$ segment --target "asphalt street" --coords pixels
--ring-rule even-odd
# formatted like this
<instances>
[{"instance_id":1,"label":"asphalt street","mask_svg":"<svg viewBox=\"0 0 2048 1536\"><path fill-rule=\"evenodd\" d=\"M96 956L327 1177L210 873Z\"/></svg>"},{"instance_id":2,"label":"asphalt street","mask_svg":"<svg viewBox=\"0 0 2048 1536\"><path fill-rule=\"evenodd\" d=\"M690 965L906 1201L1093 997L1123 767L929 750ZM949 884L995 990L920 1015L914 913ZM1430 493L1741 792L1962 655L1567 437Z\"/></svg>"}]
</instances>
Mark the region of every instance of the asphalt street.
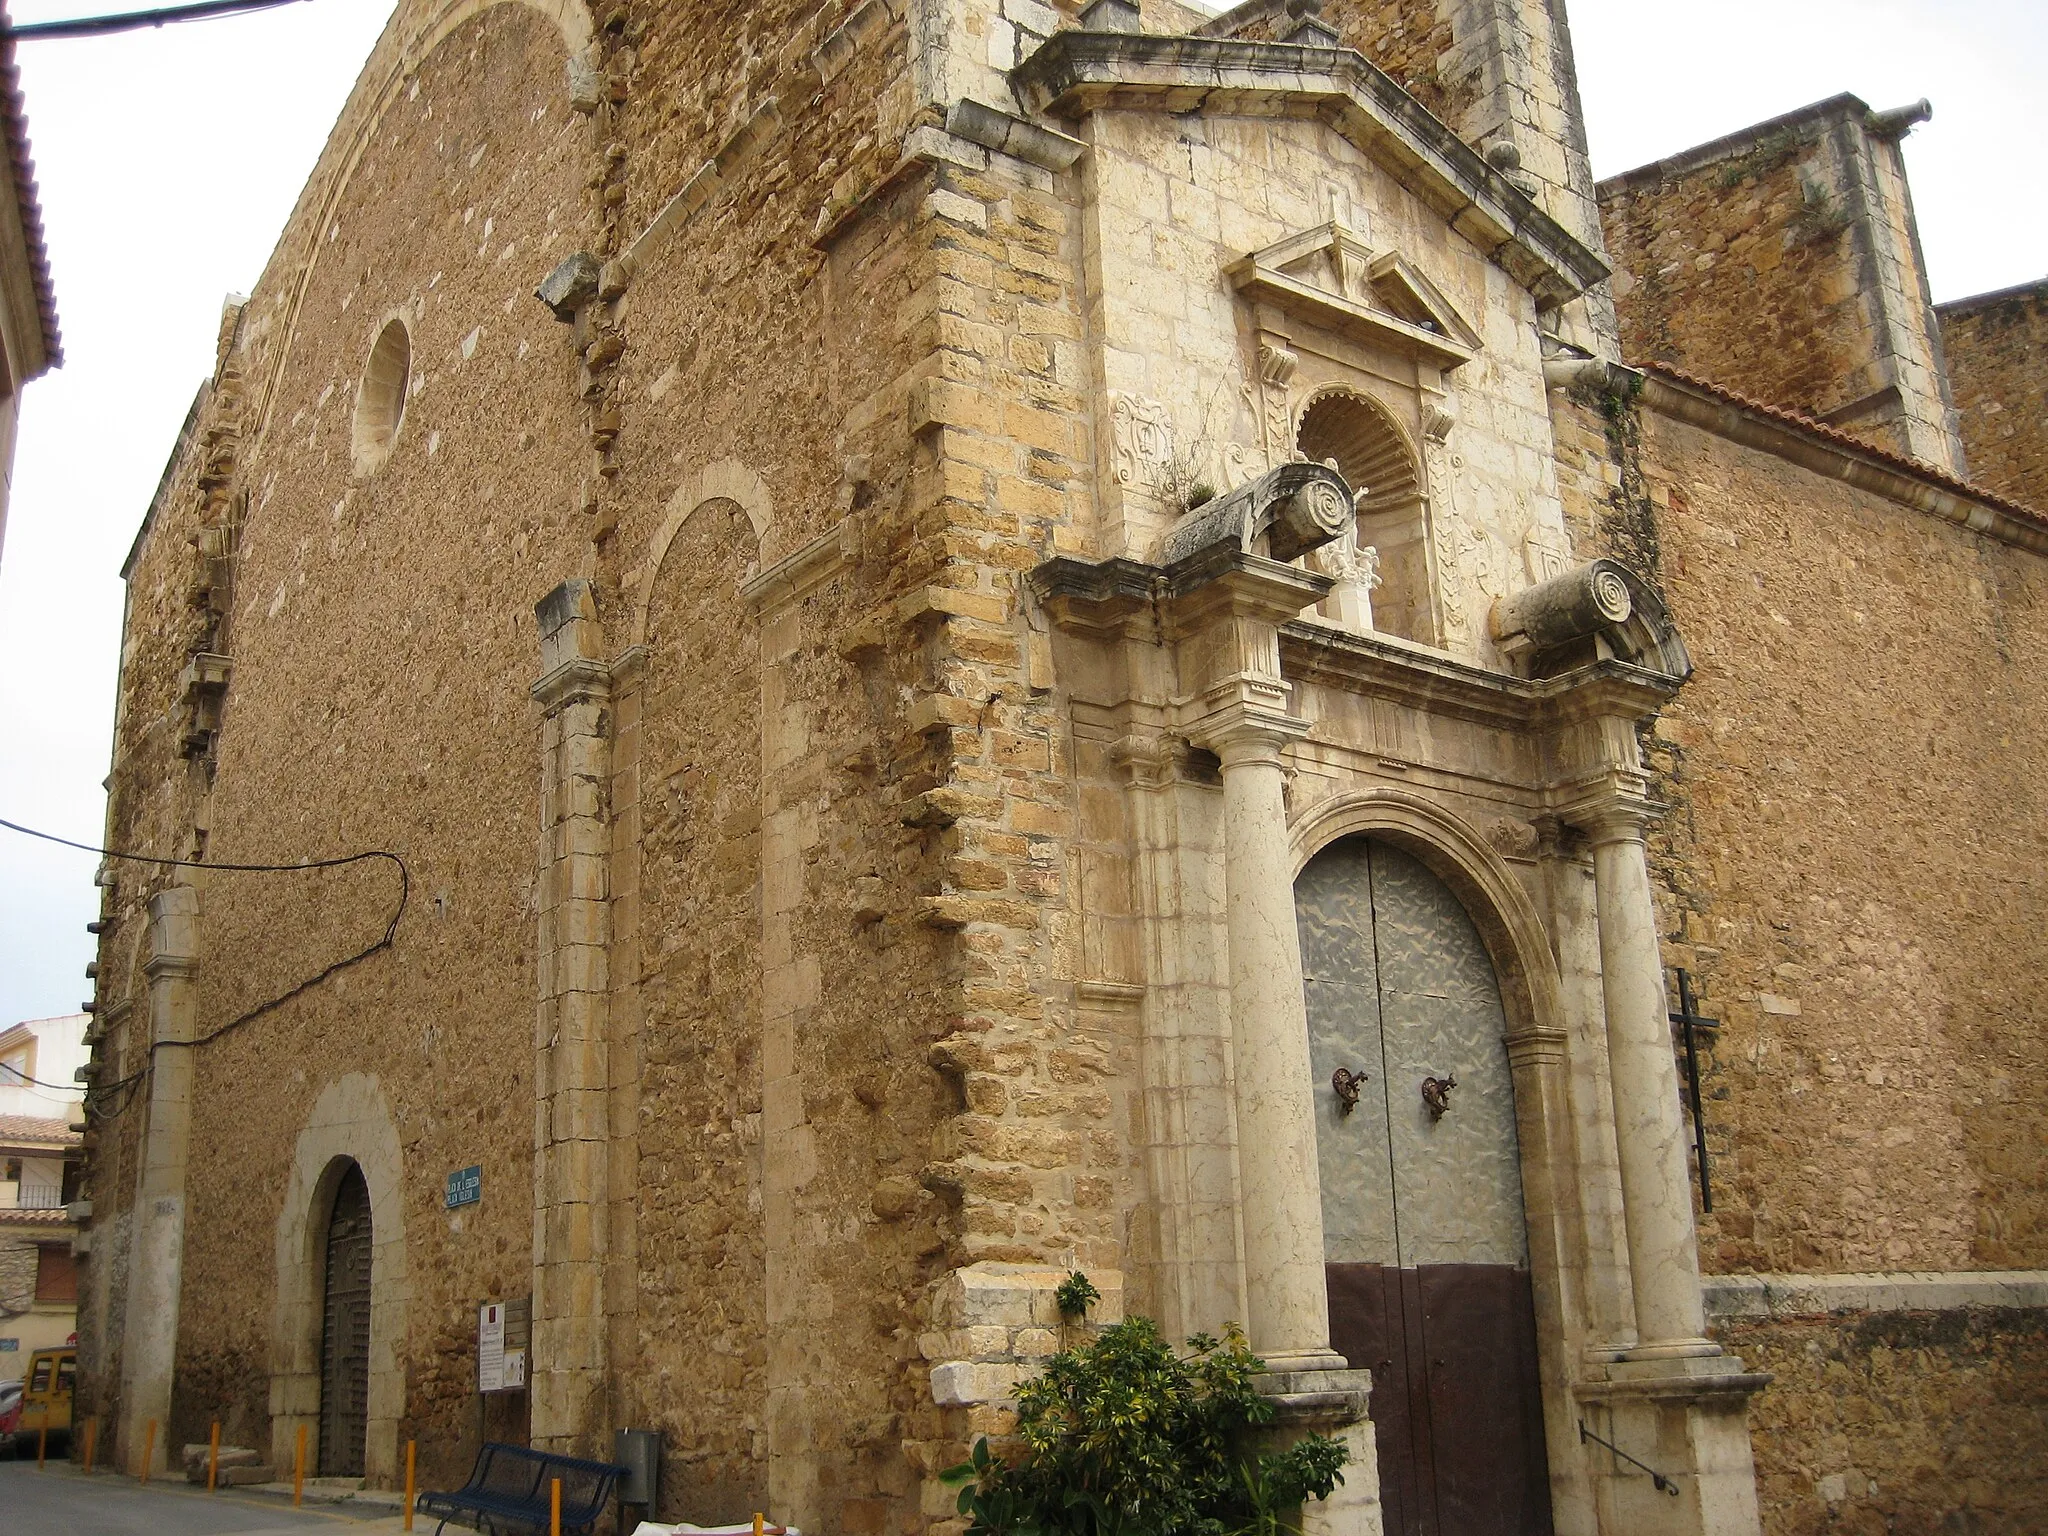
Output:
<instances>
[{"instance_id":1,"label":"asphalt street","mask_svg":"<svg viewBox=\"0 0 2048 1536\"><path fill-rule=\"evenodd\" d=\"M401 1531L401 1520L388 1506L312 1505L294 1511L288 1498L242 1490L224 1490L211 1495L183 1481L152 1480L146 1487L129 1477L97 1471L88 1479L71 1462L50 1461L40 1472L33 1459L0 1462L0 1531L7 1536L287 1536L320 1531L360 1536ZM431 1533L431 1521L415 1528Z\"/></svg>"}]
</instances>

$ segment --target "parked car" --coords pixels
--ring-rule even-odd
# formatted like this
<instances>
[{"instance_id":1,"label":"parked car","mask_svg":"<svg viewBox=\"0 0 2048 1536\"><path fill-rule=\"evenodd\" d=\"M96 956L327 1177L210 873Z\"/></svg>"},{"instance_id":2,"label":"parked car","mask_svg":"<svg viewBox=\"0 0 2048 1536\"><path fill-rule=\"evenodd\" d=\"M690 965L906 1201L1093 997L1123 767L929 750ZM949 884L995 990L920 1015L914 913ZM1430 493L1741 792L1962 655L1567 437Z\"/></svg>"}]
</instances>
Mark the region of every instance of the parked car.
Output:
<instances>
[{"instance_id":1,"label":"parked car","mask_svg":"<svg viewBox=\"0 0 2048 1536\"><path fill-rule=\"evenodd\" d=\"M18 1450L32 1444L39 1431L47 1431L50 1450L67 1444L72 1424L72 1408L77 1358L76 1347L67 1346L34 1351L31 1357L18 1410L15 1441Z\"/></svg>"},{"instance_id":2,"label":"parked car","mask_svg":"<svg viewBox=\"0 0 2048 1536\"><path fill-rule=\"evenodd\" d=\"M19 1425L25 1382L17 1381L0 1382L0 1456L11 1455Z\"/></svg>"}]
</instances>

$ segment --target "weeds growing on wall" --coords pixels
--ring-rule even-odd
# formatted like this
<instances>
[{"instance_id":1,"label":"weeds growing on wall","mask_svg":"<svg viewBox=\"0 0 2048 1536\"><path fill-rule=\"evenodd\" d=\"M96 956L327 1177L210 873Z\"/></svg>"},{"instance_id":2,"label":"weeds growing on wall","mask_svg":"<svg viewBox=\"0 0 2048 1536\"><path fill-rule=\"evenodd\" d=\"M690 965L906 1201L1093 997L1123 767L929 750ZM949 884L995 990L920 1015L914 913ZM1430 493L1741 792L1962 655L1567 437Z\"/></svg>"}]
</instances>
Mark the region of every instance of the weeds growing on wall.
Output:
<instances>
[{"instance_id":1,"label":"weeds growing on wall","mask_svg":"<svg viewBox=\"0 0 2048 1536\"><path fill-rule=\"evenodd\" d=\"M1641 467L1641 376L1628 375L1625 382L1611 382L1599 389L1593 401L1602 414L1610 457L1618 471L1619 484L1609 493L1600 526L1602 553L1620 561L1662 593L1661 549L1656 514Z\"/></svg>"},{"instance_id":2,"label":"weeds growing on wall","mask_svg":"<svg viewBox=\"0 0 2048 1536\"><path fill-rule=\"evenodd\" d=\"M1251 1379L1265 1367L1234 1329L1221 1340L1198 1334L1179 1355L1149 1319L1136 1318L1105 1328L1091 1343L1053 1356L1041 1375L1018 1388L1020 1456L1008 1461L978 1440L971 1459L943 1475L960 1486L959 1511L970 1518L970 1536L1273 1536L1292 1527L1305 1500L1326 1498L1340 1482L1349 1450L1338 1440L1314 1434L1280 1451L1259 1451L1256 1432L1273 1420L1274 1406L1255 1391Z\"/></svg>"}]
</instances>

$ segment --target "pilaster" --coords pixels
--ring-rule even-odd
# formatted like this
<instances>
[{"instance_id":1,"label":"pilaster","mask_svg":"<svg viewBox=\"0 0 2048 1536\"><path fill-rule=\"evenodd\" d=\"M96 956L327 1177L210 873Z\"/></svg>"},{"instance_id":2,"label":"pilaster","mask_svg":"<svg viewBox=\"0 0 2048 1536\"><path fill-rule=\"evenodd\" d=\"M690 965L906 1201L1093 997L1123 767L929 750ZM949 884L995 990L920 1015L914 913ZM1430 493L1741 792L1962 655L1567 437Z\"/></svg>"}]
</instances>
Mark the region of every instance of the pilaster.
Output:
<instances>
[{"instance_id":1,"label":"pilaster","mask_svg":"<svg viewBox=\"0 0 2048 1536\"><path fill-rule=\"evenodd\" d=\"M161 1473L168 1465L169 1420L179 1323L190 1133L198 958L198 892L190 885L173 885L150 899L150 955L144 966L150 989L150 1023L148 1119L135 1205L136 1223L129 1267L119 1438L121 1461L132 1473L141 1474L150 1422L157 1426L147 1471Z\"/></svg>"},{"instance_id":2,"label":"pilaster","mask_svg":"<svg viewBox=\"0 0 2048 1536\"><path fill-rule=\"evenodd\" d=\"M590 582L565 582L535 606L541 640L541 674L531 693L541 708L542 840L539 877L538 1008L536 1024L535 1237L530 1404L535 1445L590 1456L600 1450L607 1417L607 1336L604 1283L609 1233L609 876L610 668L602 661L603 637Z\"/></svg>"}]
</instances>

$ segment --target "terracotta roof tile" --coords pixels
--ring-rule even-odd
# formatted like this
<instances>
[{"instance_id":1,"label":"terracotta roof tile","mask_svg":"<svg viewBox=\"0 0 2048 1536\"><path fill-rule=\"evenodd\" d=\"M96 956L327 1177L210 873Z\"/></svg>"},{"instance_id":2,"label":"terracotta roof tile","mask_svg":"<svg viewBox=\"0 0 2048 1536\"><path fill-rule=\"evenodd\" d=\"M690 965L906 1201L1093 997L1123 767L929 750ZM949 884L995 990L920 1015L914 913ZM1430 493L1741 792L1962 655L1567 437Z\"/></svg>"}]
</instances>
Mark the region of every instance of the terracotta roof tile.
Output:
<instances>
[{"instance_id":1,"label":"terracotta roof tile","mask_svg":"<svg viewBox=\"0 0 2048 1536\"><path fill-rule=\"evenodd\" d=\"M63 1206L49 1208L0 1208L0 1226L21 1226L58 1228L71 1226L70 1217Z\"/></svg>"},{"instance_id":2,"label":"terracotta roof tile","mask_svg":"<svg viewBox=\"0 0 2048 1536\"><path fill-rule=\"evenodd\" d=\"M60 366L63 360L62 343L26 120L26 111L15 54L15 44L5 0L0 0L0 119L4 119L5 147L10 160L30 267L50 367Z\"/></svg>"},{"instance_id":3,"label":"terracotta roof tile","mask_svg":"<svg viewBox=\"0 0 2048 1536\"><path fill-rule=\"evenodd\" d=\"M72 1130L64 1119L0 1114L0 1142L11 1143L32 1141L76 1146L82 1139L82 1133Z\"/></svg>"},{"instance_id":4,"label":"terracotta roof tile","mask_svg":"<svg viewBox=\"0 0 2048 1536\"><path fill-rule=\"evenodd\" d=\"M1638 365L1643 371L1711 395L1741 409L1761 415L1841 447L1849 448L1952 492L2043 527L2048 527L2048 514L1924 463L1875 444L1867 439L1789 409L1760 400L1660 362Z\"/></svg>"}]
</instances>

